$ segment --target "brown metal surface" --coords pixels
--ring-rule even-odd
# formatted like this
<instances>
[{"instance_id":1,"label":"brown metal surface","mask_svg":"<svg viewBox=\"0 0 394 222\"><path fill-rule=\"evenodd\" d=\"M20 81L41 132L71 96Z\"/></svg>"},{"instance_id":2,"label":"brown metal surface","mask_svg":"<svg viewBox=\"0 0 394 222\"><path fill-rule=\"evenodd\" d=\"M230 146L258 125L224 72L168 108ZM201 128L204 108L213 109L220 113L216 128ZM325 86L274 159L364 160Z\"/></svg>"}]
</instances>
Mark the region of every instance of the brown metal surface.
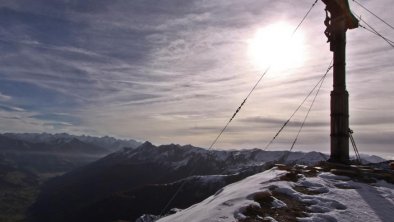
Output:
<instances>
[{"instance_id":1,"label":"brown metal surface","mask_svg":"<svg viewBox=\"0 0 394 222\"><path fill-rule=\"evenodd\" d=\"M349 163L349 95L346 89L346 72L345 68L346 64L346 33L347 29L358 27L358 22L351 13L347 0L322 0L326 5L326 11L328 11L327 17L325 23L327 27L325 33L330 43L330 49L333 53L334 60L333 89L331 93L331 102L330 106L331 116L331 153L329 162Z\"/></svg>"}]
</instances>

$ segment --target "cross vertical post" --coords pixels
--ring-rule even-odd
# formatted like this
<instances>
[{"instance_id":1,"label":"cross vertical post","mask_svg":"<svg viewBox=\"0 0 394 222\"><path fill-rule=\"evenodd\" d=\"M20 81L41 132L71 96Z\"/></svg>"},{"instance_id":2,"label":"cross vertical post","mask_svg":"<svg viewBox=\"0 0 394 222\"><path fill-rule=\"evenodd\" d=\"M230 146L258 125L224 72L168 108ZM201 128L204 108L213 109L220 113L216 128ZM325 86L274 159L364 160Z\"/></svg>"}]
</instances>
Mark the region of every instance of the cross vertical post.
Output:
<instances>
[{"instance_id":1,"label":"cross vertical post","mask_svg":"<svg viewBox=\"0 0 394 222\"><path fill-rule=\"evenodd\" d=\"M330 44L330 49L333 53L333 91L331 91L330 113L331 119L331 127L330 131L331 142L330 146L331 146L330 162L345 163L349 163L349 94L346 88L346 33L347 29L358 28L358 21L352 14L347 0L322 0L326 5L326 19L323 23L327 26L325 33Z\"/></svg>"}]
</instances>

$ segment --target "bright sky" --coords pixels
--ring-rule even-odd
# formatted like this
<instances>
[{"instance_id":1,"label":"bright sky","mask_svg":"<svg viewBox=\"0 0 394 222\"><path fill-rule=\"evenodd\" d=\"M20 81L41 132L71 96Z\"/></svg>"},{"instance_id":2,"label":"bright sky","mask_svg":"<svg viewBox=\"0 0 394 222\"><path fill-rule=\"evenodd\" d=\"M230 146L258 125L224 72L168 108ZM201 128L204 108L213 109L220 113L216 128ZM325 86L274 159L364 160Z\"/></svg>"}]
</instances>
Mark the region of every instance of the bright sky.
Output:
<instances>
[{"instance_id":1,"label":"bright sky","mask_svg":"<svg viewBox=\"0 0 394 222\"><path fill-rule=\"evenodd\" d=\"M215 148L243 148L264 147L275 134L324 73L331 60L331 53L324 34L325 5L319 1L292 40L287 39L312 4L314 0L287 0L279 1L257 0L164 0L160 1L146 0L127 1L123 0L2 0L0 6L0 131L5 132L66 132L74 134L107 135L151 141L156 144L177 143L208 147L251 89L267 65L265 60L280 58L258 87L220 140ZM350 99L350 121L360 152L386 152L389 156L393 149L394 127L394 50L385 41L363 29L348 30L347 77ZM329 96L333 79L331 74L325 83L294 150L306 150L329 151ZM270 149L288 149L308 107L304 106ZM394 40L394 31L350 0L352 10L389 39ZM376 1L358 0L393 26L392 2L388 0ZM282 48L281 43L289 45L290 51L276 53L273 49Z\"/></svg>"}]
</instances>

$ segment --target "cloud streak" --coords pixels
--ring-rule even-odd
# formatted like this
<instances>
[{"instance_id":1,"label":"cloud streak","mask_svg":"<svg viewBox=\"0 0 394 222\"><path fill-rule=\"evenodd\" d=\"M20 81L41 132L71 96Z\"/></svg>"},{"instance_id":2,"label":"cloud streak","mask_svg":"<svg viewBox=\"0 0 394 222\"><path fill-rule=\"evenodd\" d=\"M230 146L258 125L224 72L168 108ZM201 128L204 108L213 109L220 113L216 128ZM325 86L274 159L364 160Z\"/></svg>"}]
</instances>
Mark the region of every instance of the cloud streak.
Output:
<instances>
[{"instance_id":1,"label":"cloud streak","mask_svg":"<svg viewBox=\"0 0 394 222\"><path fill-rule=\"evenodd\" d=\"M253 66L247 53L248 41L258 29L275 22L285 21L295 27L312 3L311 1L222 1L193 0L189 1L127 1L119 0L113 1L97 0L93 1L39 0L33 2L28 0L13 1L8 0L0 2L0 49L4 52L0 56L0 106L2 131L75 132L128 137L160 143L190 143L201 146L207 146L234 112L263 71ZM324 6L320 1L300 29L306 39L306 63L302 68L270 72L246 104L218 146L228 148L250 148L270 139L273 132L281 126L324 72L330 61L331 54L323 32ZM383 42L361 29L348 31L348 84L351 102L351 122L355 131L364 135L383 128L386 135L393 135L393 89L392 85L393 51ZM302 148L323 144L320 150L328 149L326 142L329 117L329 92L331 88L331 75L324 84L313 113L307 123L306 133L311 134ZM393 24L394 17L380 5L391 3L386 0L378 4L368 1L366 5ZM354 10L386 35L393 35L355 5ZM303 119L300 114L290 126L289 132L293 132ZM363 143L370 141L377 145L380 141L367 136Z\"/></svg>"}]
</instances>

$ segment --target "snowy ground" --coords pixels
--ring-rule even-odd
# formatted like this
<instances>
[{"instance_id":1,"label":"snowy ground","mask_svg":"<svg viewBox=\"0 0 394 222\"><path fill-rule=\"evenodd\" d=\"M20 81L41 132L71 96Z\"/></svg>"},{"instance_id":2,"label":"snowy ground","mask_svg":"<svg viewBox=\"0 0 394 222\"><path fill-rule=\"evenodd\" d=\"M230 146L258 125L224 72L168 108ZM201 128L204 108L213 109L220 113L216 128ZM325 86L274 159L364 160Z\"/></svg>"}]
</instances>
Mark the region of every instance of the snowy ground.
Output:
<instances>
[{"instance_id":1,"label":"snowy ground","mask_svg":"<svg viewBox=\"0 0 394 222\"><path fill-rule=\"evenodd\" d=\"M296 179L292 181L293 180L285 177L290 173L285 170L280 170L274 167L273 169L254 175L236 183L227 186L212 196L203 201L177 213L158 220L160 222L207 222L211 221L220 222L247 221L277 221L273 218L283 221L277 214L290 208L289 203L304 207L303 216L295 218L300 221L354 221L371 222L375 221L394 222L394 185L381 180L372 183L356 182L345 176L338 176L328 172L318 172L314 175L308 175L298 174ZM268 211L262 210L264 204L256 202L258 196L263 196L268 194L270 199ZM247 220L251 218L250 212L256 212L260 210L262 212L276 212L276 215L254 215L254 220ZM280 196L290 197L291 203L281 200Z\"/></svg>"}]
</instances>

